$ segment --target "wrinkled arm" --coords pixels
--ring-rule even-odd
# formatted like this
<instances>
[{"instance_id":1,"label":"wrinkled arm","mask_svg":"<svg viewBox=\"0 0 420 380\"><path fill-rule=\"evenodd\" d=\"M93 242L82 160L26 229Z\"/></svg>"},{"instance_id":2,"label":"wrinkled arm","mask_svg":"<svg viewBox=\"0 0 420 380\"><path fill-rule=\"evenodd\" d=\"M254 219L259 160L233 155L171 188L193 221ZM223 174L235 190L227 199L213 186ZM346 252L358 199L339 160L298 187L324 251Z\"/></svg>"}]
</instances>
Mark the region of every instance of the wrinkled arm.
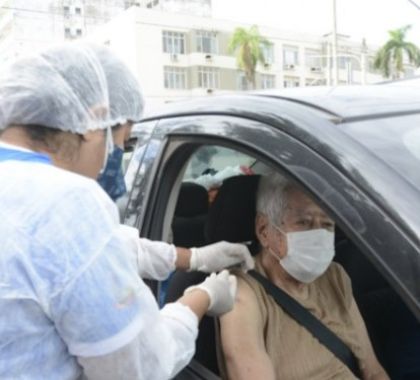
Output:
<instances>
[{"instance_id":1,"label":"wrinkled arm","mask_svg":"<svg viewBox=\"0 0 420 380\"><path fill-rule=\"evenodd\" d=\"M229 379L234 380L252 380L256 379L275 380L275 375L271 360L266 352L263 335L263 322L255 294L243 279L238 279L238 291L237 296L233 310L220 318L222 348L225 359Z\"/></svg>"},{"instance_id":2,"label":"wrinkled arm","mask_svg":"<svg viewBox=\"0 0 420 380\"><path fill-rule=\"evenodd\" d=\"M350 309L350 314L356 326L359 339L363 346L366 354L365 359L359 362L360 369L362 374L363 380L389 380L388 376L378 360L373 349L365 324L355 301L353 297Z\"/></svg>"}]
</instances>

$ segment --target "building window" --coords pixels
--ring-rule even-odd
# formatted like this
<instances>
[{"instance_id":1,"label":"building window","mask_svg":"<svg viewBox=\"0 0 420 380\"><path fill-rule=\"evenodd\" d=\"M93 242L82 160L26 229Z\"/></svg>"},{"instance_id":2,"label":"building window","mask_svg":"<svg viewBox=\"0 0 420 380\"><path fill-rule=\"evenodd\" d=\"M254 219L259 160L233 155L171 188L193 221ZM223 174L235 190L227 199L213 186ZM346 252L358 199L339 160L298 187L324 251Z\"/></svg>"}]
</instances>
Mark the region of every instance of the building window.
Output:
<instances>
[{"instance_id":1,"label":"building window","mask_svg":"<svg viewBox=\"0 0 420 380\"><path fill-rule=\"evenodd\" d=\"M305 64L306 66L310 71L317 72L321 71L322 65L322 59L321 52L317 50L311 49L305 49Z\"/></svg>"},{"instance_id":2,"label":"building window","mask_svg":"<svg viewBox=\"0 0 420 380\"><path fill-rule=\"evenodd\" d=\"M185 54L185 34L180 32L164 31L163 32L163 50L165 53L176 54Z\"/></svg>"},{"instance_id":3,"label":"building window","mask_svg":"<svg viewBox=\"0 0 420 380\"><path fill-rule=\"evenodd\" d=\"M294 46L284 46L283 51L283 62L284 66L290 68L299 65L299 51L298 47Z\"/></svg>"},{"instance_id":4,"label":"building window","mask_svg":"<svg viewBox=\"0 0 420 380\"><path fill-rule=\"evenodd\" d=\"M261 88L264 89L271 89L275 87L275 77L274 75L262 74L261 77Z\"/></svg>"},{"instance_id":5,"label":"building window","mask_svg":"<svg viewBox=\"0 0 420 380\"><path fill-rule=\"evenodd\" d=\"M186 69L177 67L165 66L164 69L164 87L167 89L185 89L186 87Z\"/></svg>"},{"instance_id":6,"label":"building window","mask_svg":"<svg viewBox=\"0 0 420 380\"><path fill-rule=\"evenodd\" d=\"M82 36L82 30L80 29L76 29L76 34L78 37Z\"/></svg>"},{"instance_id":7,"label":"building window","mask_svg":"<svg viewBox=\"0 0 420 380\"><path fill-rule=\"evenodd\" d=\"M338 59L338 65L339 69L347 69L349 64L349 58L345 56L339 56Z\"/></svg>"},{"instance_id":8,"label":"building window","mask_svg":"<svg viewBox=\"0 0 420 380\"><path fill-rule=\"evenodd\" d=\"M305 85L306 87L313 86L319 86L326 85L326 83L325 79L306 79L305 81Z\"/></svg>"},{"instance_id":9,"label":"building window","mask_svg":"<svg viewBox=\"0 0 420 380\"><path fill-rule=\"evenodd\" d=\"M268 44L263 44L261 47L261 48L265 63L270 65L274 63L274 45L270 43Z\"/></svg>"},{"instance_id":10,"label":"building window","mask_svg":"<svg viewBox=\"0 0 420 380\"><path fill-rule=\"evenodd\" d=\"M70 11L70 7L68 6L64 6L63 9L64 16L65 14L66 16L69 15Z\"/></svg>"},{"instance_id":11,"label":"building window","mask_svg":"<svg viewBox=\"0 0 420 380\"><path fill-rule=\"evenodd\" d=\"M76 15L81 15L82 12L80 11L82 11L80 7L76 7L75 10Z\"/></svg>"},{"instance_id":12,"label":"building window","mask_svg":"<svg viewBox=\"0 0 420 380\"><path fill-rule=\"evenodd\" d=\"M206 88L211 89L220 87L219 86L219 71L217 68L209 67L199 67L198 70L198 84L200 88Z\"/></svg>"},{"instance_id":13,"label":"building window","mask_svg":"<svg viewBox=\"0 0 420 380\"><path fill-rule=\"evenodd\" d=\"M285 88L295 87L299 87L300 84L299 79L298 77L293 77L289 76L291 77L284 77L284 79L283 84Z\"/></svg>"},{"instance_id":14,"label":"building window","mask_svg":"<svg viewBox=\"0 0 420 380\"><path fill-rule=\"evenodd\" d=\"M68 27L67 26L64 30L65 38L70 38L72 37L71 33L71 29Z\"/></svg>"},{"instance_id":15,"label":"building window","mask_svg":"<svg viewBox=\"0 0 420 380\"><path fill-rule=\"evenodd\" d=\"M205 31L196 31L197 51L199 52L211 54L217 54L218 52L218 46L217 35L215 32Z\"/></svg>"},{"instance_id":16,"label":"building window","mask_svg":"<svg viewBox=\"0 0 420 380\"><path fill-rule=\"evenodd\" d=\"M244 72L243 71L239 71L237 75L237 88L240 90L245 91L250 89L250 85L248 81Z\"/></svg>"}]
</instances>

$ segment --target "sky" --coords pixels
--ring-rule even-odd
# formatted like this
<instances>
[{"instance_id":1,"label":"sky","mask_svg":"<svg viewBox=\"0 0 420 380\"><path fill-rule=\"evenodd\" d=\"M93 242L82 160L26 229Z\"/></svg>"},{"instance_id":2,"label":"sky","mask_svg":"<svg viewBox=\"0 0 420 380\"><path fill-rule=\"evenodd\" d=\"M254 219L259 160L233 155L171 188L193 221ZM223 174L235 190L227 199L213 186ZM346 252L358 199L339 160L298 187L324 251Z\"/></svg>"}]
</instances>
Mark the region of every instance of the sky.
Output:
<instances>
[{"instance_id":1,"label":"sky","mask_svg":"<svg viewBox=\"0 0 420 380\"><path fill-rule=\"evenodd\" d=\"M313 33L317 35L322 35L332 31L333 19L333 0L212 0L213 16L217 18L273 27L284 30ZM369 45L382 45L387 39L388 35L387 31L411 24L412 28L408 34L407 39L420 45L420 11L407 0L336 0L337 16L337 33L349 35L354 42L365 38ZM420 0L413 0L418 4L420 8Z\"/></svg>"}]
</instances>

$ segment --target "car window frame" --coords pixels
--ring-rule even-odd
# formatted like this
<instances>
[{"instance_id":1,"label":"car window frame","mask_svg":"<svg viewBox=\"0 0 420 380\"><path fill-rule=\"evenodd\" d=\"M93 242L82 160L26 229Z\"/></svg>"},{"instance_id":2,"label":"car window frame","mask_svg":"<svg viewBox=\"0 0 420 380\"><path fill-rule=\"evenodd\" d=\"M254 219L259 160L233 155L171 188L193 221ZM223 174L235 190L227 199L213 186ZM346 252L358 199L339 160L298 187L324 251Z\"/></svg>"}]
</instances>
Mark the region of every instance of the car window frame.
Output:
<instances>
[{"instance_id":1,"label":"car window frame","mask_svg":"<svg viewBox=\"0 0 420 380\"><path fill-rule=\"evenodd\" d=\"M204 144L215 144L242 151L275 168L300 184L332 215L346 235L351 239L389 282L420 320L420 298L415 298L412 293L396 274L377 254L374 237L367 236L372 231L355 230L357 223L357 215L353 220L351 214L344 214L337 209L338 204L353 191L357 193L359 203L363 203L370 211L377 223L388 218L374 201L360 188L323 157L311 148L284 131L271 125L240 117L220 115L201 116L199 117L183 117L161 120L157 127L158 133L164 137L165 141L160 160L155 172L153 183L150 187L151 197L145 211L144 223L140 228L143 235L153 239L162 239L164 219L171 219L173 215L168 215L167 204L175 182L179 178L181 167L185 165L195 147ZM302 167L298 170L289 162L291 159L274 147L266 148L275 142L274 135L283 139L282 145L293 142L294 147L307 152L318 159L302 163ZM324 184L306 172L308 166L313 168L317 165L322 166L322 170L326 170L333 175L333 182L345 183L348 191L343 196L337 191L323 194L320 189L324 187L324 191L328 191L328 183ZM401 239L401 250L413 249L410 240L397 225L387 229L392 236L389 241ZM267 133L273 135L273 139L267 139L263 148L258 140L258 134L250 133L256 124ZM361 207L357 206L362 215L366 215L369 210L365 210ZM227 127L236 125L236 129L226 132ZM185 145L189 148L187 153L181 150ZM374 225L375 221L369 219L369 224ZM347 202L347 207L352 207L351 203ZM181 155L173 160L175 154ZM401 263L408 266L411 262ZM177 174L169 173L174 170ZM229 119L233 124L229 126ZM340 186L335 184L340 190Z\"/></svg>"}]
</instances>

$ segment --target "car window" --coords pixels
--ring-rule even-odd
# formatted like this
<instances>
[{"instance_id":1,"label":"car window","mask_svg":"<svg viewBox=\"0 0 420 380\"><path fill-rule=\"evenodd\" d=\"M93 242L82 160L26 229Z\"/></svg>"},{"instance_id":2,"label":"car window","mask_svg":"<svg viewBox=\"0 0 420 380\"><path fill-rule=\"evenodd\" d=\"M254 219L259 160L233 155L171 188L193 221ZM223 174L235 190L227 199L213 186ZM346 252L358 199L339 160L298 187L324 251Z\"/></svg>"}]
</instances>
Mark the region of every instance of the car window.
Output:
<instances>
[{"instance_id":1,"label":"car window","mask_svg":"<svg viewBox=\"0 0 420 380\"><path fill-rule=\"evenodd\" d=\"M220 240L243 242L252 242L249 247L255 248L253 211L255 210L251 194L255 189L252 183L256 176L251 174L268 174L274 171L286 176L279 168L269 167L260 161L256 161L252 156L234 150L216 146L203 146L192 154L186 164L187 168L183 175L171 228L173 235L173 243L178 246L199 247ZM342 231L336 231L336 250L335 261L344 267L353 282L353 291L369 330L374 337L372 341L376 349L380 349L380 340L377 336L392 328L387 320L379 327L374 323L377 313L381 313L385 308L378 303L374 308L371 304L377 297L385 302L392 302L400 315L410 321L414 320L411 314L391 288L382 275ZM198 349L195 359L216 373L218 369L214 362L216 344L203 331L212 331L213 322L208 326L205 319L201 326L197 345ZM193 278L180 272L175 272L171 279L161 284L159 298L161 304L175 300L181 295L182 286L203 280L203 274ZM220 191L218 196L224 196L221 202L214 202L212 192L217 191L222 184L225 192ZM201 158L200 167L196 164L197 154ZM224 184L217 180L218 173L225 173L220 179ZM394 314L384 311L385 318ZM240 170L241 165L248 167L244 172ZM230 181L230 191L225 187ZM197 167L196 176L191 175ZM239 166L238 172L232 169ZM321 187L329 188L327 183ZM330 198L335 195L330 193Z\"/></svg>"},{"instance_id":2,"label":"car window","mask_svg":"<svg viewBox=\"0 0 420 380\"><path fill-rule=\"evenodd\" d=\"M125 180L127 188L127 195L121 199L118 205L119 207L121 218L126 224L133 225L142 218L144 205L144 191L150 177L153 163L161 147L161 140L151 138L152 132L156 124L155 122L138 123L133 127L132 134L128 145L132 146L125 151L124 158Z\"/></svg>"},{"instance_id":3,"label":"car window","mask_svg":"<svg viewBox=\"0 0 420 380\"><path fill-rule=\"evenodd\" d=\"M408 115L408 116L385 118L356 122L343 125L347 133L353 136L373 154L379 157L380 159L399 173L410 183L420 190L420 115Z\"/></svg>"},{"instance_id":4,"label":"car window","mask_svg":"<svg viewBox=\"0 0 420 380\"><path fill-rule=\"evenodd\" d=\"M172 225L173 241L176 245L187 246L187 247L204 245L204 225L206 221L206 215L209 208L214 200L223 181L231 177L256 174L252 171L252 167L256 161L254 157L233 149L215 145L206 145L198 148L190 157L186 164L186 168L182 178L180 187Z\"/></svg>"},{"instance_id":5,"label":"car window","mask_svg":"<svg viewBox=\"0 0 420 380\"><path fill-rule=\"evenodd\" d=\"M243 153L224 147L213 145L208 146L203 146L197 149L189 161L185 174L185 178L190 179L195 179L203 175L210 174L214 174L231 167L232 169L243 166L244 167L249 167L254 163L255 159Z\"/></svg>"}]
</instances>

